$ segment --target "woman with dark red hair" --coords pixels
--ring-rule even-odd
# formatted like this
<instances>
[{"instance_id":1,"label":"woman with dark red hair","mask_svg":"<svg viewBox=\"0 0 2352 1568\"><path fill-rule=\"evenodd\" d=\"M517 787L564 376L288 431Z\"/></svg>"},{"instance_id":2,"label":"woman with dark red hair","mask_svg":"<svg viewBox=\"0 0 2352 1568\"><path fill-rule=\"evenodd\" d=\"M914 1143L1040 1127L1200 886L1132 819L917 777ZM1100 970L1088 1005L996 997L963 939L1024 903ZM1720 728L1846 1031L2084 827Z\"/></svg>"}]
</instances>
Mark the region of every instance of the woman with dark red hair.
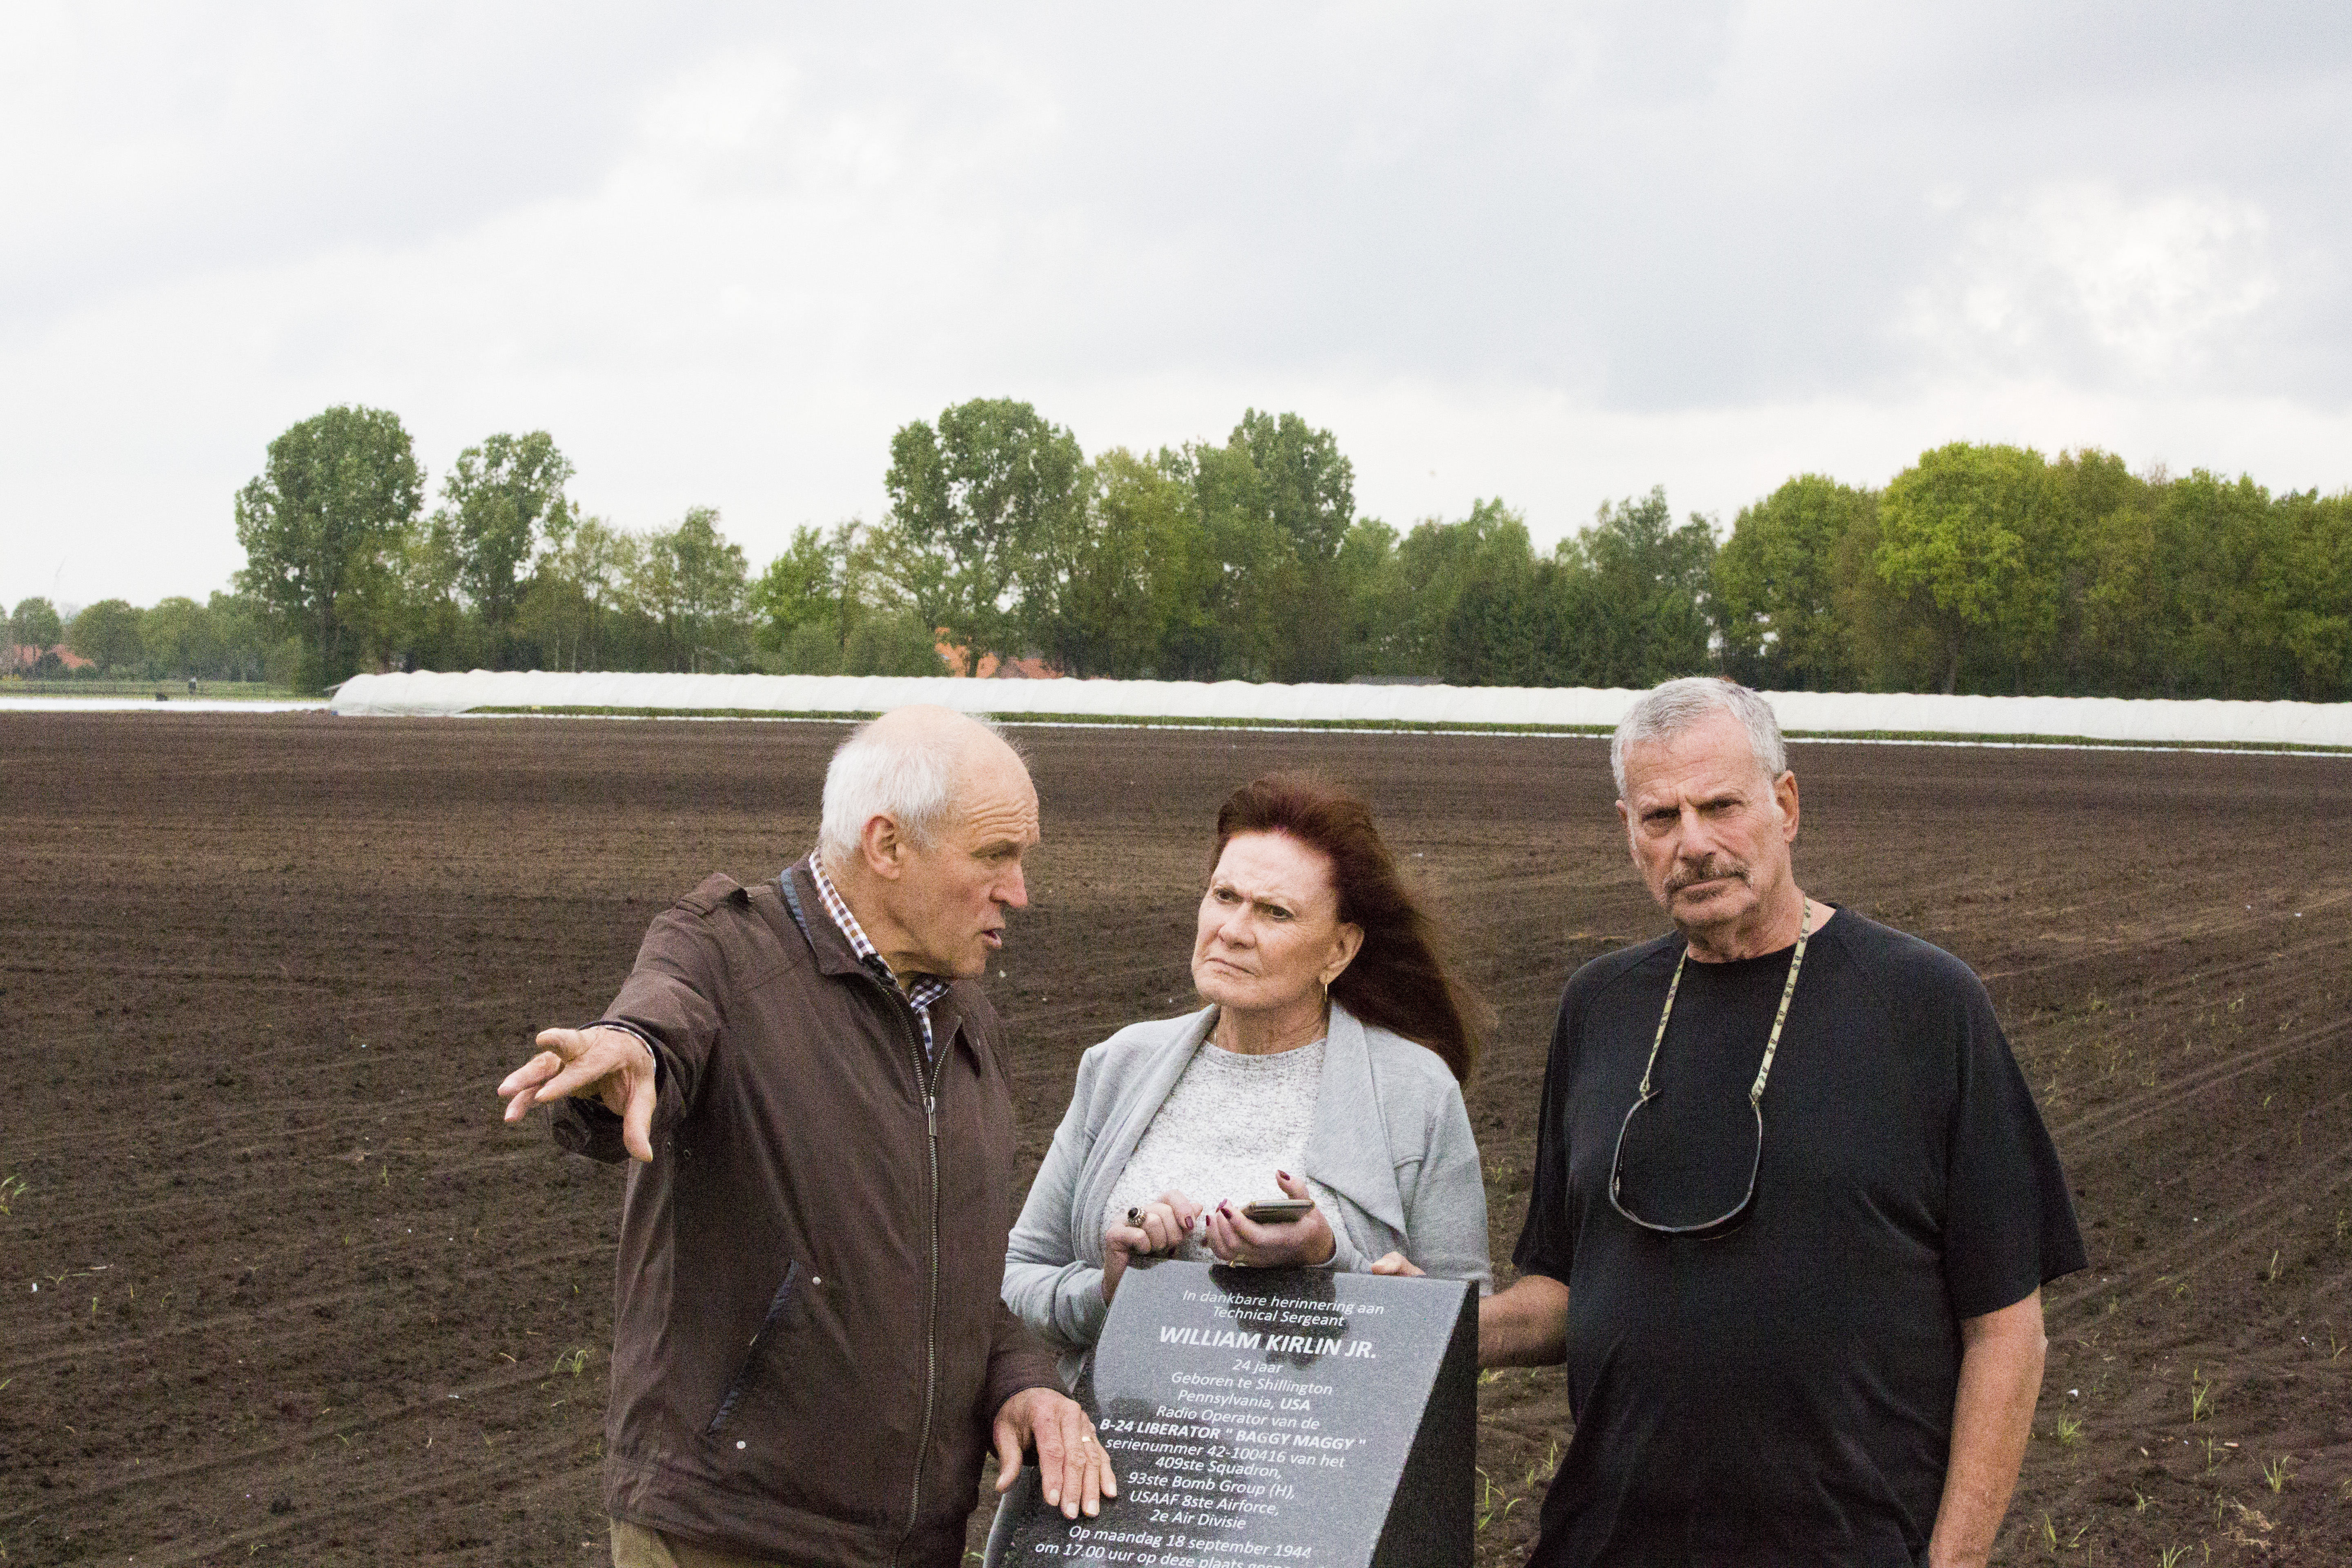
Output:
<instances>
[{"instance_id":1,"label":"woman with dark red hair","mask_svg":"<svg viewBox=\"0 0 2352 1568\"><path fill-rule=\"evenodd\" d=\"M1160 1254L1257 1266L1300 1265L1490 1280L1483 1174L1460 1090L1477 1058L1479 1005L1454 978L1362 801L1314 779L1276 773L1236 790L1219 813L1213 868L1200 905L1191 971L1204 1008L1187 1016L1133 1025L1085 1053L1073 1098L1010 1237L1003 1296L1015 1313L1066 1352L1062 1370L1073 1383L1130 1258ZM1253 1218L1247 1209L1287 1201L1297 1216Z\"/></svg>"}]
</instances>

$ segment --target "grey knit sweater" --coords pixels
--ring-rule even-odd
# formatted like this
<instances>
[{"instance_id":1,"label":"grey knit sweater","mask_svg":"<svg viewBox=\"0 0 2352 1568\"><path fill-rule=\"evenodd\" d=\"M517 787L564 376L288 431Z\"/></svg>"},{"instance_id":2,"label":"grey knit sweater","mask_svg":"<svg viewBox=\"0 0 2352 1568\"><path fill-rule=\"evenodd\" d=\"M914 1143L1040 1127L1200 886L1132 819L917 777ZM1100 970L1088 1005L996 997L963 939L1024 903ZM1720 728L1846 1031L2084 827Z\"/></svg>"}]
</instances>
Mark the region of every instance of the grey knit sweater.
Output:
<instances>
[{"instance_id":1,"label":"grey knit sweater","mask_svg":"<svg viewBox=\"0 0 2352 1568\"><path fill-rule=\"evenodd\" d=\"M1389 1251L1399 1250L1433 1276L1491 1282L1483 1174L1460 1089L1435 1053L1380 1028L1367 1028L1335 1002L1302 1166L1285 1167L1307 1177L1335 1234L1334 1268L1360 1270ZM1134 1152L1214 1026L1216 1008L1135 1025L1087 1050L1080 1063L1074 1094L1009 1238L1003 1299L1024 1321L1063 1350L1065 1380L1075 1378L1082 1351L1094 1342L1108 1310L1101 1293L1104 1215Z\"/></svg>"}]
</instances>

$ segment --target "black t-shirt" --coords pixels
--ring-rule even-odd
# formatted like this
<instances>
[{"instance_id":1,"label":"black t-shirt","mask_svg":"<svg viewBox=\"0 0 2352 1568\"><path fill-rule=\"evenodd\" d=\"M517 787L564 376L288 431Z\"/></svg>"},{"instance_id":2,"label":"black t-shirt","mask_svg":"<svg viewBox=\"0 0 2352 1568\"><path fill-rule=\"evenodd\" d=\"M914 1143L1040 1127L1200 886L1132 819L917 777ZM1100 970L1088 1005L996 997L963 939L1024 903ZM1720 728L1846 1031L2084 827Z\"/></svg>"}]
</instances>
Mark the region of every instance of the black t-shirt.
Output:
<instances>
[{"instance_id":1,"label":"black t-shirt","mask_svg":"<svg viewBox=\"0 0 2352 1568\"><path fill-rule=\"evenodd\" d=\"M1762 1142L1754 1204L1743 1226L1714 1239L1668 1237L1634 1226L1611 1205L1607 1187L1621 1127L1633 1101L1682 941L1674 934L1587 963L1566 988L1544 1086L1533 1200L1514 1260L1570 1287L1567 1361L1575 1436L1544 1504L1534 1568L1911 1564L1922 1561L1941 1494L1960 1358L1959 1321L2011 1305L2086 1262L2062 1168L1979 981L1952 955L1845 910L1811 935L1761 1106ZM1632 1211L1667 1224L1707 1217L1738 1200L1757 1139L1748 1100L1793 949L1734 963L1687 963L1653 1082L1656 1098L1636 1121L1622 1192Z\"/></svg>"}]
</instances>

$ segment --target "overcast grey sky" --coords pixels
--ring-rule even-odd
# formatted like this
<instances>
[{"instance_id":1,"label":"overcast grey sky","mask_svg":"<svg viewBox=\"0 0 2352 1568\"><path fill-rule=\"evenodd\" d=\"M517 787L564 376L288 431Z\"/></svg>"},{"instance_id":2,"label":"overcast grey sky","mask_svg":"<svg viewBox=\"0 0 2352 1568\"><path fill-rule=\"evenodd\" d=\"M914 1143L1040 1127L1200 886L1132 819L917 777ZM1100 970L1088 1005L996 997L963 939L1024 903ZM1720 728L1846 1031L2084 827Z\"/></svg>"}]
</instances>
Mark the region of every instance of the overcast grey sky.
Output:
<instances>
[{"instance_id":1,"label":"overcast grey sky","mask_svg":"<svg viewBox=\"0 0 2352 1568\"><path fill-rule=\"evenodd\" d=\"M396 410L437 483L458 449L496 430L550 429L579 468L574 495L623 526L655 527L710 503L758 566L801 524L878 514L890 431L972 395L1025 398L1095 450L1222 437L1246 406L1292 410L1334 430L1356 466L1359 510L1402 526L1500 494L1545 542L1585 523L1598 502L1664 483L1677 509L1732 516L1797 471L1880 484L1926 448L1956 438L2109 447L2134 464L2247 471L2276 489L2351 485L2352 13L2341 5L1738 5L964 6L100 5L0 6L0 598L204 595L240 565L230 500L287 425L341 401Z\"/></svg>"}]
</instances>

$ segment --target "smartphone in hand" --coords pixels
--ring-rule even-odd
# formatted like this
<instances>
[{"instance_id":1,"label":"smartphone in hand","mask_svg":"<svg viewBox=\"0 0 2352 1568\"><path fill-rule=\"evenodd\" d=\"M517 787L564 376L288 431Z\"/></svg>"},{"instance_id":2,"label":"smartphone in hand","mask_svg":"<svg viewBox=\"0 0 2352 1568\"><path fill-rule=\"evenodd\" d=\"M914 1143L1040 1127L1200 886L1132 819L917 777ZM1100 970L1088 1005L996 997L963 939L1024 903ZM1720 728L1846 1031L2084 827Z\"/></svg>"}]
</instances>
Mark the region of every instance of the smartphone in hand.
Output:
<instances>
[{"instance_id":1,"label":"smartphone in hand","mask_svg":"<svg viewBox=\"0 0 2352 1568\"><path fill-rule=\"evenodd\" d=\"M1302 1198L1285 1198L1275 1200L1262 1200L1246 1204L1242 1210L1244 1215L1255 1223L1263 1224L1288 1223L1302 1219L1315 1208L1313 1200Z\"/></svg>"}]
</instances>

